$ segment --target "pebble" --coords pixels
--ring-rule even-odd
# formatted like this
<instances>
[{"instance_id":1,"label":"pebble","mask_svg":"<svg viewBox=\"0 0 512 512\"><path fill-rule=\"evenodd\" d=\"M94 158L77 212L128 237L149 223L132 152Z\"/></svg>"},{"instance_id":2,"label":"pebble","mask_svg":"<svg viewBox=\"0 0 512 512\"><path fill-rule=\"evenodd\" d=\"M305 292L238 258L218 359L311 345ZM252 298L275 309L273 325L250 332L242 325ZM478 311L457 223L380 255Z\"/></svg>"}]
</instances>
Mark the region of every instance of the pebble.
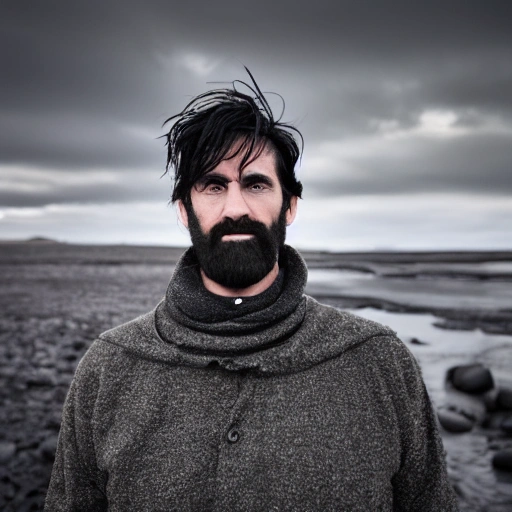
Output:
<instances>
[{"instance_id":1,"label":"pebble","mask_svg":"<svg viewBox=\"0 0 512 512\"><path fill-rule=\"evenodd\" d=\"M38 361L38 366L42 368L52 369L55 365L54 361L53 360L48 358L45 358Z\"/></svg>"},{"instance_id":2,"label":"pebble","mask_svg":"<svg viewBox=\"0 0 512 512\"><path fill-rule=\"evenodd\" d=\"M17 370L16 368L7 366L2 366L4 367L0 368L0 375L7 378L11 378L17 375Z\"/></svg>"},{"instance_id":3,"label":"pebble","mask_svg":"<svg viewBox=\"0 0 512 512\"><path fill-rule=\"evenodd\" d=\"M459 413L445 409L440 409L437 414L438 414L439 421L443 428L449 432L460 433L467 432L471 430L474 425L474 421Z\"/></svg>"},{"instance_id":4,"label":"pebble","mask_svg":"<svg viewBox=\"0 0 512 512\"><path fill-rule=\"evenodd\" d=\"M512 471L512 449L507 449L497 452L493 457L492 462L494 467L501 470L506 471Z\"/></svg>"},{"instance_id":5,"label":"pebble","mask_svg":"<svg viewBox=\"0 0 512 512\"><path fill-rule=\"evenodd\" d=\"M47 420L44 426L48 429L53 430L59 431L62 417L60 412L52 411L49 415ZM60 403L63 400L55 400Z\"/></svg>"},{"instance_id":6,"label":"pebble","mask_svg":"<svg viewBox=\"0 0 512 512\"><path fill-rule=\"evenodd\" d=\"M420 340L418 338L414 337L410 339L410 343L414 345L428 345L428 343Z\"/></svg>"},{"instance_id":7,"label":"pebble","mask_svg":"<svg viewBox=\"0 0 512 512\"><path fill-rule=\"evenodd\" d=\"M40 445L40 450L42 457L48 460L53 460L55 456L56 448L57 450L58 436L56 435L51 435L45 439Z\"/></svg>"},{"instance_id":8,"label":"pebble","mask_svg":"<svg viewBox=\"0 0 512 512\"><path fill-rule=\"evenodd\" d=\"M73 348L78 351L84 349L85 346L86 348L86 344L85 341L81 340L74 340L73 343Z\"/></svg>"},{"instance_id":9,"label":"pebble","mask_svg":"<svg viewBox=\"0 0 512 512\"><path fill-rule=\"evenodd\" d=\"M8 482L0 482L1 488L1 495L5 498L9 500L13 499L15 495L15 488L13 484L11 482L7 481Z\"/></svg>"},{"instance_id":10,"label":"pebble","mask_svg":"<svg viewBox=\"0 0 512 512\"><path fill-rule=\"evenodd\" d=\"M3 465L7 463L14 455L16 452L16 444L12 442L8 441L0 441L0 464Z\"/></svg>"},{"instance_id":11,"label":"pebble","mask_svg":"<svg viewBox=\"0 0 512 512\"><path fill-rule=\"evenodd\" d=\"M26 383L30 386L56 386L56 380L53 372L49 371L45 369L40 369L29 376Z\"/></svg>"},{"instance_id":12,"label":"pebble","mask_svg":"<svg viewBox=\"0 0 512 512\"><path fill-rule=\"evenodd\" d=\"M62 359L57 362L55 366L59 374L64 373L66 373L73 370L72 366L74 362L72 362Z\"/></svg>"},{"instance_id":13,"label":"pebble","mask_svg":"<svg viewBox=\"0 0 512 512\"><path fill-rule=\"evenodd\" d=\"M73 351L74 352L69 352L62 354L62 356L61 357L67 361L75 361L79 357L77 353Z\"/></svg>"}]
</instances>

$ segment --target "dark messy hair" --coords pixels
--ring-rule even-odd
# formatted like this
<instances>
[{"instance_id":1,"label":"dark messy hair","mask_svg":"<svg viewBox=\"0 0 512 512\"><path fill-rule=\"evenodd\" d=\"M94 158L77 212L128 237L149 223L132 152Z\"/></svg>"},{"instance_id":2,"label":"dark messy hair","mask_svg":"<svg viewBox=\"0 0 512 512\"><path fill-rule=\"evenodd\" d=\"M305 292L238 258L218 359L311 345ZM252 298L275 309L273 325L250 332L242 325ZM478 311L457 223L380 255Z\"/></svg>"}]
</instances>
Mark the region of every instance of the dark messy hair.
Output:
<instances>
[{"instance_id":1,"label":"dark messy hair","mask_svg":"<svg viewBox=\"0 0 512 512\"><path fill-rule=\"evenodd\" d=\"M302 184L296 178L294 169L303 149L303 137L298 129L281 121L282 115L276 121L268 103L249 70L245 68L251 79L253 86L238 80L232 82L233 89L216 89L199 95L190 102L181 113L167 119L164 124L174 122L169 132L164 135L168 151L167 156L166 174L170 167L174 167L174 186L171 201L182 200L186 206L190 206L190 192L193 186L199 179L217 166L222 160L243 154L240 169L257 158L266 146L274 153L277 165L277 172L283 192L283 203L287 209L291 196L302 196ZM254 97L236 90L236 84L242 84L250 90ZM301 141L301 151L298 146L293 134L297 134Z\"/></svg>"}]
</instances>

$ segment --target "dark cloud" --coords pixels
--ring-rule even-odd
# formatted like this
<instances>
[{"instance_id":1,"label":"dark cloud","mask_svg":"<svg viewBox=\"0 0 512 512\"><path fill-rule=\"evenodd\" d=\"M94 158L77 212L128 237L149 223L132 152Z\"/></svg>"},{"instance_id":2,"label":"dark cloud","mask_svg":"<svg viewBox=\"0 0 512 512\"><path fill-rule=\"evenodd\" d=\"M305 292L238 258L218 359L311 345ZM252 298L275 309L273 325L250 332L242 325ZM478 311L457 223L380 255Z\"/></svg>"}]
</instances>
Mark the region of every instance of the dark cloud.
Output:
<instances>
[{"instance_id":1,"label":"dark cloud","mask_svg":"<svg viewBox=\"0 0 512 512\"><path fill-rule=\"evenodd\" d=\"M414 145L407 153L383 152L367 158L359 157L354 161L347 159L343 164L347 164L356 171L349 173L338 172L331 166L331 175L326 179L320 176L305 172L305 197L324 196L340 196L374 194L455 193L475 193L485 195L499 195L512 193L512 172L510 172L510 136L489 135L462 137L449 140L442 139L413 141L404 140L404 144Z\"/></svg>"},{"instance_id":2,"label":"dark cloud","mask_svg":"<svg viewBox=\"0 0 512 512\"><path fill-rule=\"evenodd\" d=\"M65 179L60 183L55 183L50 186L31 187L29 191L24 187L18 190L14 187L0 190L0 204L4 207L18 207L22 205L26 207L40 207L50 204L77 203L84 204L98 203L102 204L107 203L150 201L159 201L164 203L170 199L171 185L164 177L161 181L155 178L155 172L150 176L141 176L131 177L125 173L120 181L107 183L100 179L96 180L93 178L88 181L83 181L78 185L67 183Z\"/></svg>"},{"instance_id":3,"label":"dark cloud","mask_svg":"<svg viewBox=\"0 0 512 512\"><path fill-rule=\"evenodd\" d=\"M512 127L512 30L512 3L503 1L407 2L260 2L248 5L240 2L99 1L83 2L55 1L3 1L0 16L0 165L40 167L42 173L61 173L64 185L43 193L12 188L0 195L0 205L39 205L51 202L125 201L142 195L153 197L152 186L129 180L120 187L91 183L86 186L66 185L65 173L101 169L122 175L128 170L147 168L157 177L163 171L165 155L162 140L155 140L163 120L181 109L191 96L207 89L211 80L245 79L242 63L249 66L264 89L283 93L288 108L284 119L295 121L304 134L307 147L314 151L322 141L344 141L376 134L376 121L394 121L404 130L413 128L423 111L440 109L455 112L461 124L477 131L468 137L418 142L404 160L383 152L357 158L358 175L346 176L331 168L325 170L331 180L308 179L311 194L383 193L434 191L512 192L510 132L492 135L477 129L490 115L500 119L504 126ZM302 164L307 175L307 158Z\"/></svg>"},{"instance_id":4,"label":"dark cloud","mask_svg":"<svg viewBox=\"0 0 512 512\"><path fill-rule=\"evenodd\" d=\"M154 168L162 170L165 163L164 139L159 138L158 133L164 131L153 129L153 133L142 125L132 125L112 119L108 116L104 118L97 114L92 116L85 113L78 115L72 112L68 114L62 112L57 114L50 113L44 116L33 116L29 113L6 114L2 120L6 127L0 140L0 157L3 163L37 166L54 170L72 171L79 169L111 168L122 172L127 169Z\"/></svg>"}]
</instances>

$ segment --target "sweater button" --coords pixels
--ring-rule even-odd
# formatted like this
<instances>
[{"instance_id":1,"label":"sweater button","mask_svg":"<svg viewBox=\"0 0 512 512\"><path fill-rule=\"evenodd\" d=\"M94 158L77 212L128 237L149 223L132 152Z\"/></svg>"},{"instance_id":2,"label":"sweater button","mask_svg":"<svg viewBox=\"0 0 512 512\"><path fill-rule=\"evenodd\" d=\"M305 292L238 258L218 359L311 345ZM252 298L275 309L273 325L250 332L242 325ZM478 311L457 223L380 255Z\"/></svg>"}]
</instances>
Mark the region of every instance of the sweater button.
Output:
<instances>
[{"instance_id":1,"label":"sweater button","mask_svg":"<svg viewBox=\"0 0 512 512\"><path fill-rule=\"evenodd\" d=\"M227 438L228 442L232 444L238 442L240 438L240 433L237 429L236 427L232 427L228 432L227 434Z\"/></svg>"}]
</instances>

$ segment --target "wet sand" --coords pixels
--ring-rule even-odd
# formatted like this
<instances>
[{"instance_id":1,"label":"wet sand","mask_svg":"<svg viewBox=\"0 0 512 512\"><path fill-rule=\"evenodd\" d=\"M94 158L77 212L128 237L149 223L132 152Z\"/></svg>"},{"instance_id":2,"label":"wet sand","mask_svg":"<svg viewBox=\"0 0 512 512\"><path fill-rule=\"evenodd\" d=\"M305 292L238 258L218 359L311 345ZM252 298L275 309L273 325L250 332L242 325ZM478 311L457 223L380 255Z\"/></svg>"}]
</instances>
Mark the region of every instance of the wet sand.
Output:
<instances>
[{"instance_id":1,"label":"wet sand","mask_svg":"<svg viewBox=\"0 0 512 512\"><path fill-rule=\"evenodd\" d=\"M115 246L82 246L44 242L0 243L0 400L1 412L0 439L0 509L8 511L37 510L42 506L51 470L60 422L62 404L78 361L98 334L151 309L163 296L176 261L183 248ZM461 398L446 391L444 376L450 366L478 361L488 365L498 383L507 385L512 364L512 252L472 253L365 253L340 254L304 252L310 271L308 293L327 303L385 323L395 329L420 362L428 389L436 407ZM461 511L498 511L512 510L512 480L509 473L492 469L491 457L498 450L512 447L512 439L499 430L478 424L472 431L462 434L443 433L451 478L460 496ZM471 397L465 407L478 407L477 400Z\"/></svg>"}]
</instances>

